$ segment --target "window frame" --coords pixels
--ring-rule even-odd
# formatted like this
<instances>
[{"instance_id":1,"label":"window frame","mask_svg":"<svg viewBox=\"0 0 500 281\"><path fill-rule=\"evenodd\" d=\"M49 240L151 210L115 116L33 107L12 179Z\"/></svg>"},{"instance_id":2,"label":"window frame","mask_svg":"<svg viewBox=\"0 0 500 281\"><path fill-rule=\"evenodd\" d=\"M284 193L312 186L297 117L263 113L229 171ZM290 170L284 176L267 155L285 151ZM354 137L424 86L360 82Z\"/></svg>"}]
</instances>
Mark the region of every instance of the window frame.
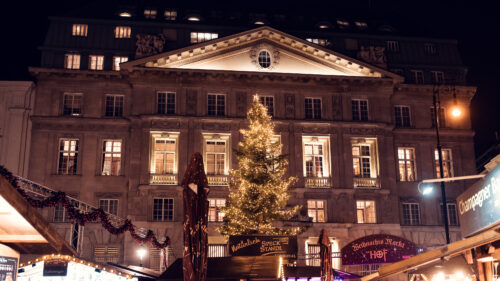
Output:
<instances>
[{"instance_id":1,"label":"window frame","mask_svg":"<svg viewBox=\"0 0 500 281\"><path fill-rule=\"evenodd\" d=\"M435 43L431 42L425 42L423 48L424 46L424 53L427 55L433 55L431 56L437 55L437 45Z\"/></svg>"},{"instance_id":2,"label":"window frame","mask_svg":"<svg viewBox=\"0 0 500 281\"><path fill-rule=\"evenodd\" d=\"M448 224L450 226L458 226L460 225L459 220L457 205L455 202L446 202L446 208L447 212ZM441 201L439 204L440 211L439 212L440 216L440 220L441 224L444 224L443 219L443 212L442 210L443 204ZM451 219L451 213L453 213L453 216L455 220L455 223L452 223L450 217ZM454 206L454 210L450 210L449 206Z\"/></svg>"},{"instance_id":3,"label":"window frame","mask_svg":"<svg viewBox=\"0 0 500 281\"><path fill-rule=\"evenodd\" d=\"M327 204L326 200L322 200L310 199L311 200L307 200L307 207L308 217L312 218L312 222L315 223L325 223L328 221L327 218L327 211L326 204ZM323 215L321 222L319 212L322 211ZM318 203L322 203L322 208L321 206L320 208ZM314 202L314 206L310 205ZM312 217L311 213L314 213Z\"/></svg>"},{"instance_id":4,"label":"window frame","mask_svg":"<svg viewBox=\"0 0 500 281\"><path fill-rule=\"evenodd\" d=\"M355 172L354 163L355 158L363 159L361 158L369 159L370 168L370 178L374 179L380 177L379 172L379 161L378 146L378 142L377 138L373 138L353 137L351 140L351 153L353 161L353 177L362 178L369 178L364 176L367 174L363 172L364 167L361 165L364 161L358 161L360 164L360 173L358 176ZM367 146L369 147L369 155L362 155L362 148ZM353 147L359 147L359 156L353 154Z\"/></svg>"},{"instance_id":5,"label":"window frame","mask_svg":"<svg viewBox=\"0 0 500 281\"><path fill-rule=\"evenodd\" d=\"M397 160L399 179L400 182L411 182L418 181L418 179L416 165L415 148L413 147L405 147L401 146L403 147L397 147ZM413 174L413 179L409 178L407 171L408 171L408 164ZM410 159L407 159L407 151L411 151L412 157L414 158ZM401 164L403 164L405 173L402 176L401 171ZM404 158L400 158L400 150L404 150L403 151Z\"/></svg>"},{"instance_id":6,"label":"window frame","mask_svg":"<svg viewBox=\"0 0 500 281\"><path fill-rule=\"evenodd\" d=\"M78 138L72 138L60 137L62 138L58 138L58 147L57 174L60 175L77 175L79 171L79 163L80 159L79 155L80 151L80 139ZM68 153L70 154L73 153L75 154L72 167L76 168L73 168L73 172L69 173L69 169L67 165L65 169L66 173L61 170L61 154ZM63 142L64 141L69 141L70 143L68 144L70 148L70 150L61 150L61 142ZM71 150L72 143L70 142L75 141L75 145L76 149L75 150Z\"/></svg>"},{"instance_id":7,"label":"window frame","mask_svg":"<svg viewBox=\"0 0 500 281\"><path fill-rule=\"evenodd\" d=\"M165 10L163 14L165 20L174 21L176 20L178 15L177 10Z\"/></svg>"},{"instance_id":8,"label":"window frame","mask_svg":"<svg viewBox=\"0 0 500 281\"><path fill-rule=\"evenodd\" d=\"M163 197L155 196L154 198L153 196L152 213L152 221L157 222L170 222L174 221L175 217L175 202L174 198L170 197ZM155 207L158 205L155 205L155 200L162 200L161 209L161 216L160 218L156 217L155 216ZM165 215L165 207L171 206L171 219L169 215ZM169 205L170 204L165 205L166 200L171 200L171 204Z\"/></svg>"},{"instance_id":9,"label":"window frame","mask_svg":"<svg viewBox=\"0 0 500 281\"><path fill-rule=\"evenodd\" d=\"M158 12L156 9L144 9L144 10L143 14L145 19L156 19Z\"/></svg>"},{"instance_id":10,"label":"window frame","mask_svg":"<svg viewBox=\"0 0 500 281\"><path fill-rule=\"evenodd\" d=\"M115 39L124 39L131 38L131 26L115 26L114 33Z\"/></svg>"},{"instance_id":11,"label":"window frame","mask_svg":"<svg viewBox=\"0 0 500 281\"><path fill-rule=\"evenodd\" d=\"M169 91L161 91L157 92L157 104L156 102L157 108L157 114L168 115L174 115L176 114L177 96L175 92ZM164 101L164 105L160 103L160 97L161 95L165 95ZM170 102L169 104L170 99L169 95L173 95L173 106ZM160 110L160 105L164 106L162 110Z\"/></svg>"},{"instance_id":12,"label":"window frame","mask_svg":"<svg viewBox=\"0 0 500 281\"><path fill-rule=\"evenodd\" d=\"M439 128L445 128L446 126L446 109L442 106L440 106L438 107L439 111ZM431 122L431 127L434 128L435 128L436 124L437 124L435 116L435 110L434 106L431 106L430 108Z\"/></svg>"},{"instance_id":13,"label":"window frame","mask_svg":"<svg viewBox=\"0 0 500 281\"><path fill-rule=\"evenodd\" d=\"M275 113L275 100L274 96L270 95L259 95L259 99L260 103L266 107L268 115L272 117L274 117ZM270 100L270 104L269 102Z\"/></svg>"},{"instance_id":14,"label":"window frame","mask_svg":"<svg viewBox=\"0 0 500 281\"><path fill-rule=\"evenodd\" d=\"M368 99L358 98L353 98L355 99L351 99L351 110L352 120L355 121L367 121L370 119L369 116L370 112L369 107L369 103ZM363 102L367 103L366 104L366 110L362 110L364 109L362 103ZM357 114L354 113L357 112Z\"/></svg>"},{"instance_id":15,"label":"window frame","mask_svg":"<svg viewBox=\"0 0 500 281\"><path fill-rule=\"evenodd\" d=\"M226 108L227 98L226 94L220 93L208 93L207 96L207 116L222 117L226 116ZM211 112L210 107L211 109L210 98L211 96L215 96L215 100L214 109L212 112L215 114L211 114ZM221 113L220 108L219 101L220 97L224 98L223 99L223 108Z\"/></svg>"},{"instance_id":16,"label":"window frame","mask_svg":"<svg viewBox=\"0 0 500 281\"><path fill-rule=\"evenodd\" d=\"M402 213L402 224L405 225L420 225L422 224L421 219L420 207L420 203L416 202L403 202L401 203ZM408 206L409 208L407 213L405 213L405 206ZM415 208L416 206L416 218L414 218L414 214Z\"/></svg>"},{"instance_id":17,"label":"window frame","mask_svg":"<svg viewBox=\"0 0 500 281\"><path fill-rule=\"evenodd\" d=\"M107 213L112 214L112 215L117 216L119 211L119 199L113 198L100 198L98 202L99 209L100 208ZM110 210L111 208L111 202L116 202L115 213L114 213ZM106 209L102 208L102 202L107 202Z\"/></svg>"},{"instance_id":18,"label":"window frame","mask_svg":"<svg viewBox=\"0 0 500 281\"><path fill-rule=\"evenodd\" d=\"M128 62L128 56L113 56L113 65L112 70L116 71L120 71L120 64L123 63Z\"/></svg>"},{"instance_id":19,"label":"window frame","mask_svg":"<svg viewBox=\"0 0 500 281\"><path fill-rule=\"evenodd\" d=\"M82 116L83 98L83 93L75 92L65 92L63 93L62 112L62 116L74 116L72 117ZM80 105L78 108L80 112L75 112L76 107L74 106L75 102L75 97L80 97L79 101ZM71 106L72 107L68 108L69 112L66 111L66 103L67 97L72 97L71 100Z\"/></svg>"},{"instance_id":20,"label":"window frame","mask_svg":"<svg viewBox=\"0 0 500 281\"><path fill-rule=\"evenodd\" d=\"M88 35L88 24L78 24L74 23L76 24L72 24L72 36L77 37L87 37Z\"/></svg>"},{"instance_id":21,"label":"window frame","mask_svg":"<svg viewBox=\"0 0 500 281\"><path fill-rule=\"evenodd\" d=\"M208 218L208 222L223 222L225 215L220 209L221 208L226 207L227 202L226 198L208 198L209 203ZM215 217L214 218L211 214L213 210L213 212ZM219 202L223 202L223 204L219 206Z\"/></svg>"},{"instance_id":22,"label":"window frame","mask_svg":"<svg viewBox=\"0 0 500 281\"><path fill-rule=\"evenodd\" d=\"M104 99L105 97L104 108L104 117L109 118L117 118L122 117L124 116L125 102L125 95L121 94L105 94ZM107 98L111 98L112 96L113 104L110 106L108 103L109 99ZM121 98L121 106L118 106L120 102L116 100L120 98ZM108 108L112 108L112 112L108 111Z\"/></svg>"},{"instance_id":23,"label":"window frame","mask_svg":"<svg viewBox=\"0 0 500 281\"><path fill-rule=\"evenodd\" d=\"M80 69L81 63L81 55L78 53L66 53L64 57L64 67L65 69L76 70Z\"/></svg>"},{"instance_id":24,"label":"window frame","mask_svg":"<svg viewBox=\"0 0 500 281\"><path fill-rule=\"evenodd\" d=\"M359 224L376 224L377 222L377 217L376 204L375 200L356 200L356 222ZM368 209L367 203L372 203L373 208L373 212L371 217L367 212L367 207ZM363 209L363 219L360 223L359 211ZM363 202L363 204L362 208L360 208L358 203L360 203ZM373 221L369 221L372 217Z\"/></svg>"},{"instance_id":25,"label":"window frame","mask_svg":"<svg viewBox=\"0 0 500 281\"><path fill-rule=\"evenodd\" d=\"M210 32L197 31L194 31L190 32L190 43L192 44L196 44L213 40L220 38L218 33Z\"/></svg>"},{"instance_id":26,"label":"window frame","mask_svg":"<svg viewBox=\"0 0 500 281\"><path fill-rule=\"evenodd\" d=\"M179 134L178 132L151 132L151 138L150 161L150 173L157 175L178 175L178 152L179 148L178 144ZM155 146L157 138L168 141L174 141L175 148L173 152L165 150L166 151L159 151L160 153L167 154L174 154L174 157L172 171L171 173L164 171L168 170L165 160L168 158L164 157L164 161L163 165L164 169L160 173L156 171L156 154Z\"/></svg>"},{"instance_id":27,"label":"window frame","mask_svg":"<svg viewBox=\"0 0 500 281\"><path fill-rule=\"evenodd\" d=\"M123 140L121 139L115 139L107 138L102 140L101 162L101 166L100 173L101 176L118 176L122 175L123 159ZM105 174L104 169L106 158L106 154L111 154L111 158L110 169L109 174ZM113 173L113 164L115 156L115 154L119 154L118 169L116 173ZM112 151L110 152L105 150L107 149L106 142L111 142L112 146L111 147ZM114 143L120 143L119 148L119 153L116 153L114 149L115 149Z\"/></svg>"},{"instance_id":28,"label":"window frame","mask_svg":"<svg viewBox=\"0 0 500 281\"><path fill-rule=\"evenodd\" d=\"M304 107L305 119L312 120L321 120L322 118L322 99L318 97L305 97L304 100Z\"/></svg>"},{"instance_id":29,"label":"window frame","mask_svg":"<svg viewBox=\"0 0 500 281\"><path fill-rule=\"evenodd\" d=\"M229 175L230 159L231 159L230 154L231 143L231 139L229 134L221 134L207 133L203 133L203 154L204 166L207 176L225 176ZM224 149L225 147L224 156L224 172L221 174L210 174L208 167L208 158L207 153L209 153L207 150L207 142L211 141L220 142L224 142L225 144ZM219 152L213 152L216 154L222 154Z\"/></svg>"},{"instance_id":30,"label":"window frame","mask_svg":"<svg viewBox=\"0 0 500 281\"><path fill-rule=\"evenodd\" d=\"M444 171L443 172L444 178L454 177L453 159L453 155L452 148L446 147L441 147L443 167ZM436 148L432 151L434 151L434 160L435 172L436 178L441 178L440 175L439 156L437 148ZM445 159L445 151L446 151L449 157L448 158L450 159ZM448 170L446 171L447 164L448 164Z\"/></svg>"},{"instance_id":31,"label":"window frame","mask_svg":"<svg viewBox=\"0 0 500 281\"><path fill-rule=\"evenodd\" d=\"M404 105L396 105L395 104L394 109L395 127L400 128L411 128L412 126L411 110L410 106ZM405 116L404 111L404 109L407 109L407 116Z\"/></svg>"},{"instance_id":32,"label":"window frame","mask_svg":"<svg viewBox=\"0 0 500 281\"><path fill-rule=\"evenodd\" d=\"M330 136L302 136L302 148L303 170L303 176L306 178L327 178L331 177L330 139ZM314 145L312 146L321 145L322 147L322 155L317 155L322 157L322 163L321 161L322 168L322 172L321 170L322 175L318 176L315 171L314 166L316 162L313 159L313 175L308 174L307 167L306 145ZM316 154L314 154L314 146L312 149L312 156L316 157Z\"/></svg>"},{"instance_id":33,"label":"window frame","mask_svg":"<svg viewBox=\"0 0 500 281\"><path fill-rule=\"evenodd\" d=\"M104 68L104 55L89 55L89 59L88 68L90 70L103 70ZM94 57L95 59L95 64L94 61Z\"/></svg>"},{"instance_id":34,"label":"window frame","mask_svg":"<svg viewBox=\"0 0 500 281\"><path fill-rule=\"evenodd\" d=\"M389 40L387 41L386 42L386 49L390 52L395 53L399 53L400 51L399 41L395 40Z\"/></svg>"},{"instance_id":35,"label":"window frame","mask_svg":"<svg viewBox=\"0 0 500 281\"><path fill-rule=\"evenodd\" d=\"M411 70L410 73L411 71L412 82L415 84L425 84L424 70Z\"/></svg>"}]
</instances>

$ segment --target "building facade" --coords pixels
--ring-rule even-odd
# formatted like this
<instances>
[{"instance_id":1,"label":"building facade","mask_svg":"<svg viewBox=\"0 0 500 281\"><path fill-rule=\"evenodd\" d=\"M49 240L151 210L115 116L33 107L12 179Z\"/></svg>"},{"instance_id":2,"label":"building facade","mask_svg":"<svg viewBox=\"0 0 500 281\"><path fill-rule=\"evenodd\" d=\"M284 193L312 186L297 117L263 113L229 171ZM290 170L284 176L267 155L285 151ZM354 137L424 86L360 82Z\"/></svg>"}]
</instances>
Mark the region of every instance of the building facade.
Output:
<instances>
[{"instance_id":1,"label":"building facade","mask_svg":"<svg viewBox=\"0 0 500 281\"><path fill-rule=\"evenodd\" d=\"M357 34L353 40L348 33L322 33L352 46L337 52L335 42L329 47L317 38L299 37L265 26L239 32L234 28L218 26L220 33L198 23L189 26L188 14L183 24L167 18L168 10L156 11L154 20L149 8L141 19L90 20L53 18L42 53L42 66L30 69L37 82L37 97L34 109L29 179L64 192L115 215L131 219L135 225L151 229L159 236L168 235L173 242L167 254L169 260L182 257L182 189L179 185L191 153L202 152L210 187L209 234L210 256L227 255L226 240L214 230L224 218L219 208L227 202L229 170L239 167L233 151L241 140L239 130L247 126L245 115L253 96L258 94L276 123L276 139L283 144L282 153L289 155L289 175L297 177L289 204L303 206L298 219L282 224L308 226L308 230L299 236L299 264L316 264L317 238L322 227L329 232L336 252L353 240L372 234L384 233L403 237L413 242L423 251L445 244L439 197L423 198L416 187L420 180L438 177L433 95L439 93L441 105L440 118L445 177L474 174L473 133L470 126L468 106L476 88L463 85L465 70L457 56L456 41L432 40L434 51L428 60L404 55L403 41L421 45L425 54L427 39L400 37L393 54L384 47L395 47L391 36ZM89 224L75 231L61 207L42 211L85 258L101 262L140 263L135 251L141 247L128 236L112 236L98 224ZM454 198L464 190L465 183L449 183L447 203L452 241L461 239ZM161 252L151 248L143 264L158 271L161 267ZM448 110L458 104L464 111L459 119L453 119ZM368 265L347 270L365 273L375 268ZM336 255L334 267L341 268L340 257ZM203 31L203 35L186 32L198 29ZM99 40L97 36L110 36L110 40ZM452 80L452 85L434 86ZM167 38L176 33L176 41ZM189 44L184 40L189 33Z\"/></svg>"}]
</instances>

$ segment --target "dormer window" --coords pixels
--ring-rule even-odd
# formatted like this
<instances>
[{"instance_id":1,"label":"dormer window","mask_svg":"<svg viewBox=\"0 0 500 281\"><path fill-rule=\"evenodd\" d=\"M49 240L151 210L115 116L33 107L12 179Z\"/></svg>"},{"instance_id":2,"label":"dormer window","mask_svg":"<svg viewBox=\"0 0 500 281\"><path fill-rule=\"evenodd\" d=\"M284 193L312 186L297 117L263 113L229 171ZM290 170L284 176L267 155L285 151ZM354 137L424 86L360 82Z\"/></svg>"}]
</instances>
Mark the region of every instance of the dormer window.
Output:
<instances>
[{"instance_id":1,"label":"dormer window","mask_svg":"<svg viewBox=\"0 0 500 281\"><path fill-rule=\"evenodd\" d=\"M354 22L356 26L360 29L364 29L368 27L366 26L368 26L366 22L356 21Z\"/></svg>"},{"instance_id":2,"label":"dormer window","mask_svg":"<svg viewBox=\"0 0 500 281\"><path fill-rule=\"evenodd\" d=\"M263 68L269 68L271 65L271 57L270 53L266 50L263 50L259 52L258 57L258 61L259 65Z\"/></svg>"},{"instance_id":3,"label":"dormer window","mask_svg":"<svg viewBox=\"0 0 500 281\"><path fill-rule=\"evenodd\" d=\"M165 20L175 21L177 17L177 11L173 10L168 10L164 11L164 14Z\"/></svg>"},{"instance_id":4,"label":"dormer window","mask_svg":"<svg viewBox=\"0 0 500 281\"><path fill-rule=\"evenodd\" d=\"M341 29L346 28L350 27L349 26L349 22L347 21L341 20L337 20L337 24Z\"/></svg>"}]
</instances>

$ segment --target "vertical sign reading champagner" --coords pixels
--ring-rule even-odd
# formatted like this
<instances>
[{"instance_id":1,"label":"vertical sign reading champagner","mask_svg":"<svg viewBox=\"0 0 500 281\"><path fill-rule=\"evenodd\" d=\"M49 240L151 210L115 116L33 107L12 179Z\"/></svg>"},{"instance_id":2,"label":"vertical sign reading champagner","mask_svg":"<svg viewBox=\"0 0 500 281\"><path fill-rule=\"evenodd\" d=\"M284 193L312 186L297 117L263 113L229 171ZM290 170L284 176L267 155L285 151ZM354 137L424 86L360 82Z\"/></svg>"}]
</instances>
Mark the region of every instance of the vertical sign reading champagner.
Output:
<instances>
[{"instance_id":1,"label":"vertical sign reading champagner","mask_svg":"<svg viewBox=\"0 0 500 281\"><path fill-rule=\"evenodd\" d=\"M391 263L399 261L410 257L416 255L416 247L414 243L403 238L391 235L381 234L366 236L353 241L341 249L342 263L344 265L382 264Z\"/></svg>"},{"instance_id":2,"label":"vertical sign reading champagner","mask_svg":"<svg viewBox=\"0 0 500 281\"><path fill-rule=\"evenodd\" d=\"M297 236L229 236L229 253L233 256L260 256L281 255L286 258L297 259Z\"/></svg>"},{"instance_id":3,"label":"vertical sign reading champagner","mask_svg":"<svg viewBox=\"0 0 500 281\"><path fill-rule=\"evenodd\" d=\"M464 236L469 236L500 221L500 164L495 169L490 172L483 180L475 184L457 197L458 210L459 214L461 231Z\"/></svg>"}]
</instances>

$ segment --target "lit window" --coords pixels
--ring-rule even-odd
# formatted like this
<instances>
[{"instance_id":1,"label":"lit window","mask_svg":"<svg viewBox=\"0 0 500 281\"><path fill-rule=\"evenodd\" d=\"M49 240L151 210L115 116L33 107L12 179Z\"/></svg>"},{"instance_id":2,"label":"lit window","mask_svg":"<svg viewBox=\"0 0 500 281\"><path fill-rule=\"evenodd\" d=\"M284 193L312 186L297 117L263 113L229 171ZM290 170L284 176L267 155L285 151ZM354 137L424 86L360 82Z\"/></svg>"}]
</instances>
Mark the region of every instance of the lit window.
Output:
<instances>
[{"instance_id":1,"label":"lit window","mask_svg":"<svg viewBox=\"0 0 500 281\"><path fill-rule=\"evenodd\" d=\"M404 202L406 203L402 203L403 219L403 224L406 225L419 225L420 223L420 219L419 204L417 203L408 203Z\"/></svg>"},{"instance_id":2,"label":"lit window","mask_svg":"<svg viewBox=\"0 0 500 281\"><path fill-rule=\"evenodd\" d=\"M439 107L439 114L438 118L439 122L439 127L442 128L446 127L445 110L443 107ZM433 129L436 125L436 119L434 106L430 108L431 120L431 122Z\"/></svg>"},{"instance_id":3,"label":"lit window","mask_svg":"<svg viewBox=\"0 0 500 281\"><path fill-rule=\"evenodd\" d=\"M448 148L443 148L441 149L442 155L443 173L443 177L446 178L453 177L453 167L452 150ZM434 153L436 172L436 178L441 178L439 160L439 154L437 149L435 149Z\"/></svg>"},{"instance_id":4,"label":"lit window","mask_svg":"<svg viewBox=\"0 0 500 281\"><path fill-rule=\"evenodd\" d=\"M121 117L123 114L123 108L124 96L122 95L106 95L105 98L105 116L108 117Z\"/></svg>"},{"instance_id":5,"label":"lit window","mask_svg":"<svg viewBox=\"0 0 500 281\"><path fill-rule=\"evenodd\" d=\"M118 71L120 70L120 64L128 61L128 57L118 56L114 56L113 59L113 70Z\"/></svg>"},{"instance_id":6,"label":"lit window","mask_svg":"<svg viewBox=\"0 0 500 281\"><path fill-rule=\"evenodd\" d=\"M64 65L65 68L68 69L80 69L80 56L79 54L69 53L67 54L65 54Z\"/></svg>"},{"instance_id":7,"label":"lit window","mask_svg":"<svg viewBox=\"0 0 500 281\"><path fill-rule=\"evenodd\" d=\"M225 95L223 94L208 94L208 102L207 115L212 116L225 116Z\"/></svg>"},{"instance_id":8,"label":"lit window","mask_svg":"<svg viewBox=\"0 0 500 281\"><path fill-rule=\"evenodd\" d=\"M431 75L433 79L433 83L437 85L445 84L444 83L445 79L444 78L444 73L441 71L431 71Z\"/></svg>"},{"instance_id":9,"label":"lit window","mask_svg":"<svg viewBox=\"0 0 500 281\"><path fill-rule=\"evenodd\" d=\"M307 200L307 203L308 215L311 219L312 217L312 222L324 222L326 221L325 216L325 202L322 200Z\"/></svg>"},{"instance_id":10,"label":"lit window","mask_svg":"<svg viewBox=\"0 0 500 281\"><path fill-rule=\"evenodd\" d=\"M423 71L419 70L411 70L412 75L413 83L418 84L424 84L424 78Z\"/></svg>"},{"instance_id":11,"label":"lit window","mask_svg":"<svg viewBox=\"0 0 500 281\"><path fill-rule=\"evenodd\" d=\"M208 247L208 257L225 257L226 255L226 244L209 244Z\"/></svg>"},{"instance_id":12,"label":"lit window","mask_svg":"<svg viewBox=\"0 0 500 281\"><path fill-rule=\"evenodd\" d=\"M208 221L211 222L222 222L224 218L225 214L219 209L226 206L226 199L208 199L209 203Z\"/></svg>"},{"instance_id":13,"label":"lit window","mask_svg":"<svg viewBox=\"0 0 500 281\"><path fill-rule=\"evenodd\" d=\"M399 42L397 41L386 41L386 47L388 51L393 52L399 52L400 50L399 46Z\"/></svg>"},{"instance_id":14,"label":"lit window","mask_svg":"<svg viewBox=\"0 0 500 281\"><path fill-rule=\"evenodd\" d=\"M305 39L309 42L322 46L329 46L330 44L330 42L326 39L310 38Z\"/></svg>"},{"instance_id":15,"label":"lit window","mask_svg":"<svg viewBox=\"0 0 500 281\"><path fill-rule=\"evenodd\" d=\"M121 162L122 140L104 140L103 143L102 169L102 175L109 175L116 176L120 175L121 167Z\"/></svg>"},{"instance_id":16,"label":"lit window","mask_svg":"<svg viewBox=\"0 0 500 281\"><path fill-rule=\"evenodd\" d=\"M436 45L433 43L425 43L424 46L424 50L425 54L432 55L436 55L437 51L436 49Z\"/></svg>"},{"instance_id":17,"label":"lit window","mask_svg":"<svg viewBox=\"0 0 500 281\"><path fill-rule=\"evenodd\" d=\"M317 98L305 98L305 118L308 119L321 119L321 99Z\"/></svg>"},{"instance_id":18,"label":"lit window","mask_svg":"<svg viewBox=\"0 0 500 281\"><path fill-rule=\"evenodd\" d=\"M145 11L144 9L144 17L147 19L155 19L157 15L157 10L150 9L146 9Z\"/></svg>"},{"instance_id":19,"label":"lit window","mask_svg":"<svg viewBox=\"0 0 500 281\"><path fill-rule=\"evenodd\" d=\"M89 69L94 70L103 70L104 58L104 56L96 55L90 55L89 58Z\"/></svg>"},{"instance_id":20,"label":"lit window","mask_svg":"<svg viewBox=\"0 0 500 281\"><path fill-rule=\"evenodd\" d=\"M131 27L129 26L116 26L115 29L115 38L130 38L131 36Z\"/></svg>"},{"instance_id":21,"label":"lit window","mask_svg":"<svg viewBox=\"0 0 500 281\"><path fill-rule=\"evenodd\" d=\"M349 26L349 22L347 21L341 20L337 20L337 22L338 26L342 29L350 27Z\"/></svg>"},{"instance_id":22,"label":"lit window","mask_svg":"<svg viewBox=\"0 0 500 281\"><path fill-rule=\"evenodd\" d=\"M318 238L312 238L312 237L305 241L306 261L306 265L311 266L315 266L319 267L321 262L320 255L320 246L318 243ZM338 241L330 238L331 249L332 257L332 267L335 269L341 269L340 261L341 262L340 256L341 257L339 249ZM312 280L314 279L309 279Z\"/></svg>"},{"instance_id":23,"label":"lit window","mask_svg":"<svg viewBox=\"0 0 500 281\"><path fill-rule=\"evenodd\" d=\"M399 177L400 181L414 181L416 180L415 163L415 157L414 148L398 148L398 157L399 173Z\"/></svg>"},{"instance_id":24,"label":"lit window","mask_svg":"<svg viewBox=\"0 0 500 281\"><path fill-rule=\"evenodd\" d=\"M207 168L206 170L208 175L223 175L227 173L225 173L226 167L226 142L223 140L207 140L205 144L206 156L206 164Z\"/></svg>"},{"instance_id":25,"label":"lit window","mask_svg":"<svg viewBox=\"0 0 500 281\"><path fill-rule=\"evenodd\" d=\"M86 24L73 24L72 29L72 35L74 36L87 37L88 25Z\"/></svg>"},{"instance_id":26,"label":"lit window","mask_svg":"<svg viewBox=\"0 0 500 281\"><path fill-rule=\"evenodd\" d=\"M78 154L79 146L79 139L59 139L59 149L58 170L58 174L69 175L75 175L77 171Z\"/></svg>"},{"instance_id":27,"label":"lit window","mask_svg":"<svg viewBox=\"0 0 500 281\"><path fill-rule=\"evenodd\" d=\"M172 198L154 198L153 201L153 221L173 221L174 213L174 199Z\"/></svg>"},{"instance_id":28,"label":"lit window","mask_svg":"<svg viewBox=\"0 0 500 281\"><path fill-rule=\"evenodd\" d=\"M446 206L447 206L448 224L448 225L452 226L456 226L458 225L458 221L457 208L455 203L447 203ZM442 218L443 216L442 207L442 203L440 203L440 214L441 222L443 222Z\"/></svg>"},{"instance_id":29,"label":"lit window","mask_svg":"<svg viewBox=\"0 0 500 281\"><path fill-rule=\"evenodd\" d=\"M355 25L360 29L364 29L368 27L366 26L368 26L366 22L355 21Z\"/></svg>"},{"instance_id":30,"label":"lit window","mask_svg":"<svg viewBox=\"0 0 500 281\"><path fill-rule=\"evenodd\" d=\"M303 142L304 176L317 178L328 177L330 176L329 159L329 137L307 137L303 136Z\"/></svg>"},{"instance_id":31,"label":"lit window","mask_svg":"<svg viewBox=\"0 0 500 281\"><path fill-rule=\"evenodd\" d=\"M115 215L117 215L118 209L118 199L100 199L99 202L99 208L108 213Z\"/></svg>"},{"instance_id":32,"label":"lit window","mask_svg":"<svg viewBox=\"0 0 500 281\"><path fill-rule=\"evenodd\" d=\"M352 109L352 120L357 121L367 121L368 119L368 102L367 100L359 99L354 99L351 101Z\"/></svg>"},{"instance_id":33,"label":"lit window","mask_svg":"<svg viewBox=\"0 0 500 281\"><path fill-rule=\"evenodd\" d=\"M190 42L193 43L200 43L202 42L211 40L219 38L217 33L199 32L191 32L190 35Z\"/></svg>"},{"instance_id":34,"label":"lit window","mask_svg":"<svg viewBox=\"0 0 500 281\"><path fill-rule=\"evenodd\" d=\"M274 116L274 97L270 96L260 96L260 102L265 106L267 110L267 114L271 116Z\"/></svg>"},{"instance_id":35,"label":"lit window","mask_svg":"<svg viewBox=\"0 0 500 281\"><path fill-rule=\"evenodd\" d=\"M80 116L81 114L82 100L82 94L80 93L64 93L63 108L63 115L68 116Z\"/></svg>"},{"instance_id":36,"label":"lit window","mask_svg":"<svg viewBox=\"0 0 500 281\"><path fill-rule=\"evenodd\" d=\"M167 10L163 12L165 13L164 14L165 20L168 20L175 21L177 17L177 11L173 10Z\"/></svg>"},{"instance_id":37,"label":"lit window","mask_svg":"<svg viewBox=\"0 0 500 281\"><path fill-rule=\"evenodd\" d=\"M153 147L152 154L151 173L159 175L162 174L177 174L177 144L178 134L172 133L167 134L165 133L152 133L152 143Z\"/></svg>"},{"instance_id":38,"label":"lit window","mask_svg":"<svg viewBox=\"0 0 500 281\"><path fill-rule=\"evenodd\" d=\"M119 249L118 247L100 246L94 248L94 261L103 264L105 264L109 262L114 263L118 263L120 260L120 254Z\"/></svg>"},{"instance_id":39,"label":"lit window","mask_svg":"<svg viewBox=\"0 0 500 281\"><path fill-rule=\"evenodd\" d=\"M410 127L410 108L407 106L395 106L395 126L398 127Z\"/></svg>"},{"instance_id":40,"label":"lit window","mask_svg":"<svg viewBox=\"0 0 500 281\"><path fill-rule=\"evenodd\" d=\"M269 68L271 65L271 56L269 52L265 50L263 50L259 52L258 57L258 61L259 65L263 68Z\"/></svg>"},{"instance_id":41,"label":"lit window","mask_svg":"<svg viewBox=\"0 0 500 281\"><path fill-rule=\"evenodd\" d=\"M354 180L354 187L378 187L378 160L377 143L375 138L353 138L352 141L353 172Z\"/></svg>"},{"instance_id":42,"label":"lit window","mask_svg":"<svg viewBox=\"0 0 500 281\"><path fill-rule=\"evenodd\" d=\"M365 201L367 200L359 201L360 200L356 201L357 209L357 223L376 223L376 218L375 201Z\"/></svg>"}]
</instances>

